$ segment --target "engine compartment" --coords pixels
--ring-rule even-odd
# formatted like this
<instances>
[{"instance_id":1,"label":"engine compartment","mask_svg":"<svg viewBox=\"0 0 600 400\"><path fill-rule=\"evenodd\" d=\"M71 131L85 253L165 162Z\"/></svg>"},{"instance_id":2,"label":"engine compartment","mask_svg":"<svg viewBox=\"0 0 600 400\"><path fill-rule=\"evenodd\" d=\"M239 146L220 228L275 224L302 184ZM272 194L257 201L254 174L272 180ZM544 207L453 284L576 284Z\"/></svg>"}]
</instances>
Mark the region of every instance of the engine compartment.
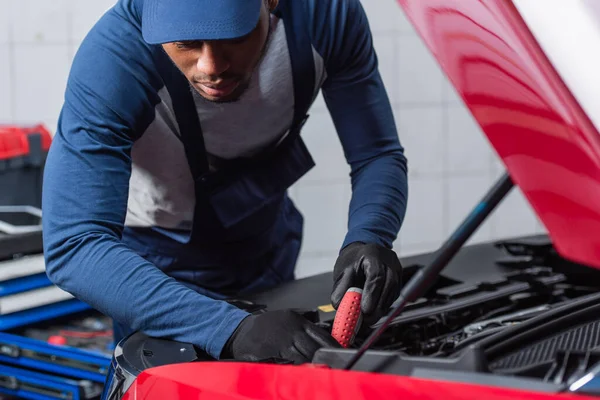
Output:
<instances>
[{"instance_id":1,"label":"engine compartment","mask_svg":"<svg viewBox=\"0 0 600 400\"><path fill-rule=\"evenodd\" d=\"M571 281L565 274L555 272L549 267L531 266L520 271L508 274L505 279L482 283L476 286L466 287L460 284L448 286L443 282L432 289L428 295L407 307L404 313L394 321L382 337L375 343L375 348L382 350L401 351L412 356L447 356L468 345L513 325L522 323L536 316L568 303L573 300L596 292L598 288ZM363 330L352 347L359 347L376 324ZM321 324L327 329L331 329L331 321Z\"/></svg>"},{"instance_id":2,"label":"engine compartment","mask_svg":"<svg viewBox=\"0 0 600 400\"><path fill-rule=\"evenodd\" d=\"M393 324L375 344L375 348L382 350L401 351L412 356L446 356L467 345L514 324L521 323L566 302L594 292L594 288L570 283L564 274L553 272L550 268L533 267L508 275L506 279L493 282L484 282L477 286L465 288L460 285L434 288L432 295L408 307L403 315L395 320ZM354 347L360 346L371 327L356 339ZM325 327L330 330L330 325L326 322Z\"/></svg>"},{"instance_id":3,"label":"engine compartment","mask_svg":"<svg viewBox=\"0 0 600 400\"><path fill-rule=\"evenodd\" d=\"M431 288L419 299L409 304L354 366L353 370L485 384L489 385L557 393L578 382L590 371L600 366L600 271L570 262L557 255L548 237L541 235L463 247L445 268ZM332 280L331 272L287 283L272 290L230 300L234 304L252 313L291 308L325 329L331 330L335 313L329 303ZM141 333L136 333L116 346L112 369L119 371L117 383L124 389L145 369L174 363L216 361L189 344L148 337ZM382 320L370 326L362 326L351 349L321 349L315 355L313 363L339 369L343 368L369 334L381 324ZM400 259L404 266L404 281L408 279L431 260L433 253ZM284 360L261 360L266 363L289 363Z\"/></svg>"},{"instance_id":4,"label":"engine compartment","mask_svg":"<svg viewBox=\"0 0 600 400\"><path fill-rule=\"evenodd\" d=\"M418 300L408 305L354 367L358 370L414 376L444 374L444 379L450 379L449 373L461 381L478 382L487 379L496 379L495 384L514 387L536 387L541 390L562 391L586 375L600 360L600 299L598 271L567 261L558 255L546 236L537 236L493 243L495 254L493 262L499 269L489 268L489 264L481 263L477 280L462 280L450 273L440 277L432 288ZM318 352L313 361L341 369L373 329L378 328L379 322L369 327L362 327L351 349L324 349ZM405 267L409 276L423 265L412 264ZM322 326L329 330L331 321L322 321ZM487 267L488 277L480 275Z\"/></svg>"}]
</instances>

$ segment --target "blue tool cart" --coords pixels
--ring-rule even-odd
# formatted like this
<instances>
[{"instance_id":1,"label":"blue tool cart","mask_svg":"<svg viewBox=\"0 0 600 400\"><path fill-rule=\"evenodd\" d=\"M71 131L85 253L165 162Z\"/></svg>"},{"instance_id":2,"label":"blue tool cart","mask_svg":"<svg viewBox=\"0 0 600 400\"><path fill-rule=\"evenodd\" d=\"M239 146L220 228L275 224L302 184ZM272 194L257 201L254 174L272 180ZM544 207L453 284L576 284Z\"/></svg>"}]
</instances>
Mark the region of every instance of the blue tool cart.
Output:
<instances>
[{"instance_id":1,"label":"blue tool cart","mask_svg":"<svg viewBox=\"0 0 600 400\"><path fill-rule=\"evenodd\" d=\"M0 398L93 400L100 398L106 374L110 365L113 347L111 321L51 282L46 275L42 243L42 229L41 190L44 164L51 139L46 129L40 125L30 127L0 126L0 227Z\"/></svg>"}]
</instances>

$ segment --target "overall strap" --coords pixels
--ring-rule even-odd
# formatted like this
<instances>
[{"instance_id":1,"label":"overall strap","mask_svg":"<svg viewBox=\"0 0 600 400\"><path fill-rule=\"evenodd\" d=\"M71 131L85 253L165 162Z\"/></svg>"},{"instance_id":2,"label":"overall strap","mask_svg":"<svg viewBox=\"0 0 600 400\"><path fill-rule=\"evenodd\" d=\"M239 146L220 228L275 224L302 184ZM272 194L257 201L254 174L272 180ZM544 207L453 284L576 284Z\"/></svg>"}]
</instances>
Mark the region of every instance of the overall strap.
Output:
<instances>
[{"instance_id":1,"label":"overall strap","mask_svg":"<svg viewBox=\"0 0 600 400\"><path fill-rule=\"evenodd\" d=\"M206 173L209 169L201 127L192 92L193 88L190 85L187 79L174 65L162 48L155 49L155 63L165 84L171 99L175 116L179 127L180 135L180 139L184 146L188 163L194 179L196 179Z\"/></svg>"},{"instance_id":2,"label":"overall strap","mask_svg":"<svg viewBox=\"0 0 600 400\"><path fill-rule=\"evenodd\" d=\"M296 131L298 135L301 127L307 118L308 111L313 101L316 76L313 52L312 43L309 31L306 2L303 0L280 0L277 8L273 13L284 21L292 69L294 93L294 118L292 131Z\"/></svg>"}]
</instances>

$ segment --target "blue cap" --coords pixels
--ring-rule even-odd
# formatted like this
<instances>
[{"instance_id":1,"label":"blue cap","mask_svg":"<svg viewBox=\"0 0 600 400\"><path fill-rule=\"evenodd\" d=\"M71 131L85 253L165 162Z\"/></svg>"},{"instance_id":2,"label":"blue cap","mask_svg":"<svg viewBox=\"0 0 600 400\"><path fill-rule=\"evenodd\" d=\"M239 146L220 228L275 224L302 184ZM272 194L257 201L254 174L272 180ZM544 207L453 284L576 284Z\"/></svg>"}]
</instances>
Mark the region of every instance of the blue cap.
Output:
<instances>
[{"instance_id":1,"label":"blue cap","mask_svg":"<svg viewBox=\"0 0 600 400\"><path fill-rule=\"evenodd\" d=\"M150 44L159 44L178 41L231 39L247 35L257 26L263 0L144 0L142 19L142 32L144 40Z\"/></svg>"}]
</instances>

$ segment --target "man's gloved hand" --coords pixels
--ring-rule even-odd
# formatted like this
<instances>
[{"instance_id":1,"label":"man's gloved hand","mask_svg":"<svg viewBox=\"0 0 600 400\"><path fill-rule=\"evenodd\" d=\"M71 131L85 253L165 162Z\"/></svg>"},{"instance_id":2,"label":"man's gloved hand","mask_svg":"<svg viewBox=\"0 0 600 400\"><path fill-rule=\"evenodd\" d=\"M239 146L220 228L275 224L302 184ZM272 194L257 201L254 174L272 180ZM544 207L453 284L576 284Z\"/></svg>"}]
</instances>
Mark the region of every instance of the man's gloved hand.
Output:
<instances>
[{"instance_id":1,"label":"man's gloved hand","mask_svg":"<svg viewBox=\"0 0 600 400\"><path fill-rule=\"evenodd\" d=\"M334 267L333 277L334 281L331 299L333 307L337 309L347 290L352 287L358 287L363 289L361 305L361 310L367 323L373 323L386 314L392 304L400 294L402 279L402 266L395 252L391 250L376 244L367 244L359 242L355 242L342 249Z\"/></svg>"},{"instance_id":2,"label":"man's gloved hand","mask_svg":"<svg viewBox=\"0 0 600 400\"><path fill-rule=\"evenodd\" d=\"M311 362L314 354L321 347L341 347L337 341L327 332L293 311L282 310L247 316L241 323L225 345L221 358L228 358L243 361L258 361L271 358L277 358L292 361L297 364Z\"/></svg>"}]
</instances>

